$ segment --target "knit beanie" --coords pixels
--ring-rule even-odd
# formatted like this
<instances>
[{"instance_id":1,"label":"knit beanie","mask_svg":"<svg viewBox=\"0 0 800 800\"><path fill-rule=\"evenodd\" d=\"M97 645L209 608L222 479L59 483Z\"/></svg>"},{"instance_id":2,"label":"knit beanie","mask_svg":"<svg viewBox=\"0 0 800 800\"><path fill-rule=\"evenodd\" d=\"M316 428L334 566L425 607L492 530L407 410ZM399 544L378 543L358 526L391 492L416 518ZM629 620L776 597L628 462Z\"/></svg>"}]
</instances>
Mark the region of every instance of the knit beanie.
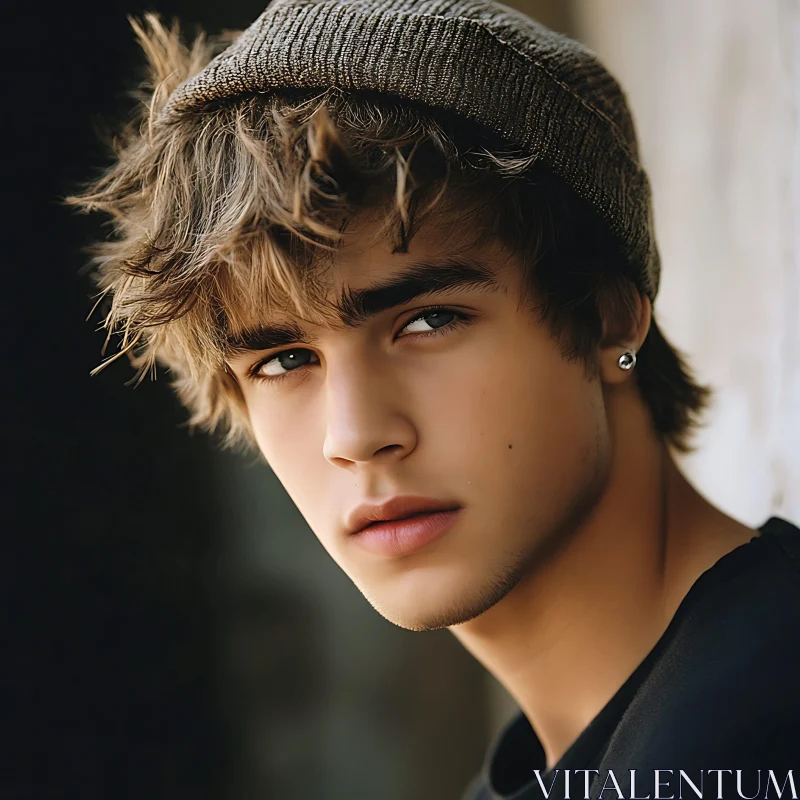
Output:
<instances>
[{"instance_id":1,"label":"knit beanie","mask_svg":"<svg viewBox=\"0 0 800 800\"><path fill-rule=\"evenodd\" d=\"M167 124L185 114L202 112L206 105L248 93L264 93L274 89L331 87L378 92L446 111L484 126L512 146L542 162L600 214L617 241L628 274L653 301L659 288L660 262L654 234L649 182L640 162L633 122L622 89L594 55L578 42L545 27L523 13L492 0L276 0L223 52L172 92L156 123Z\"/></svg>"}]
</instances>

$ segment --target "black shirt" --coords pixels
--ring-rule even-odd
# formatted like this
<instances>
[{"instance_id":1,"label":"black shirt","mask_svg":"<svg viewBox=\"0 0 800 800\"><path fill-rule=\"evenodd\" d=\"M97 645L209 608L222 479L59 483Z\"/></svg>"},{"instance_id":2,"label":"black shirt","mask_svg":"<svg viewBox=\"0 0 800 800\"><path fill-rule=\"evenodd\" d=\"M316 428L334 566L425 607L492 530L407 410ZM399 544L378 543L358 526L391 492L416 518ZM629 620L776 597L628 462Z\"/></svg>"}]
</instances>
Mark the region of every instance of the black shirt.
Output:
<instances>
[{"instance_id":1,"label":"black shirt","mask_svg":"<svg viewBox=\"0 0 800 800\"><path fill-rule=\"evenodd\" d=\"M729 798L800 797L800 528L781 518L772 516L759 528L761 534L724 555L695 581L655 646L553 767L546 772L543 748L522 711L512 718L490 746L481 773L469 784L461 800L528 800L545 797L560 800L589 798L698 798Z\"/></svg>"}]
</instances>

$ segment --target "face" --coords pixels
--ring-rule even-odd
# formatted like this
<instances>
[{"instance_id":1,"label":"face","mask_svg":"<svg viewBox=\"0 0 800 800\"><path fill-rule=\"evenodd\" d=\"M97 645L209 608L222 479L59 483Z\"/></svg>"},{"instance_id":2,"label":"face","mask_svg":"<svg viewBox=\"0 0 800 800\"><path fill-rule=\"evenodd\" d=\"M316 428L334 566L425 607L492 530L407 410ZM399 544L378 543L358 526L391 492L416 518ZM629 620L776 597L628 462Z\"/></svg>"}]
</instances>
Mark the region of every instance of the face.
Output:
<instances>
[{"instance_id":1,"label":"face","mask_svg":"<svg viewBox=\"0 0 800 800\"><path fill-rule=\"evenodd\" d=\"M470 232L429 222L413 237L408 253L391 253L388 243L373 243L373 223L366 218L353 228L322 279L330 300L349 299L350 324L332 327L305 323L291 315L263 319L243 338L249 348L228 359L243 394L259 448L321 543L379 613L402 628L424 630L453 626L474 618L502 600L521 580L531 577L553 546L597 500L609 468L608 433L600 381L587 379L582 363L566 363L546 328L521 301L521 265L494 242L465 243ZM358 505L408 498L426 498L429 505L446 511L420 516L411 527L350 533Z\"/></svg>"}]
</instances>

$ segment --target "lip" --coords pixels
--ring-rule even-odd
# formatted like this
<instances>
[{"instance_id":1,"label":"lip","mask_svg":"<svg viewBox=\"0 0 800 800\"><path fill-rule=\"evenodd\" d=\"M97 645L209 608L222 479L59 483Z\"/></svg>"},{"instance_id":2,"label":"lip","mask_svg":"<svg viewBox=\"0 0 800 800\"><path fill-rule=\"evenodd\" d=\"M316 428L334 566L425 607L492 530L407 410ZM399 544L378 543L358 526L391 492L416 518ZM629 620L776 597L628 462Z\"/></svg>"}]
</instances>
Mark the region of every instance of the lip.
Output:
<instances>
[{"instance_id":1,"label":"lip","mask_svg":"<svg viewBox=\"0 0 800 800\"><path fill-rule=\"evenodd\" d=\"M438 500L431 498L406 496L393 498L380 504L361 504L348 515L348 532L360 546L376 554L395 557L408 554L424 547L445 533L457 519L462 509L457 503Z\"/></svg>"}]
</instances>

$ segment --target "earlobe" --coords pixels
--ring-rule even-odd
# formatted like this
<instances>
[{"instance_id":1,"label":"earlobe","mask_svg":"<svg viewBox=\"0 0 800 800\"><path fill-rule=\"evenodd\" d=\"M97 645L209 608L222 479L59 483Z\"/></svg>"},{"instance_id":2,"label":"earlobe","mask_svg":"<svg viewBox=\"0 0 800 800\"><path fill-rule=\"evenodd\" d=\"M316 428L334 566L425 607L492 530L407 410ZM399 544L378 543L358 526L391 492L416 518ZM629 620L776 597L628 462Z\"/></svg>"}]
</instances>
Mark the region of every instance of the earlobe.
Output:
<instances>
[{"instance_id":1,"label":"earlobe","mask_svg":"<svg viewBox=\"0 0 800 800\"><path fill-rule=\"evenodd\" d=\"M652 311L650 299L642 294L637 309L638 313L634 329L628 331L627 335L620 340L607 342L601 351L601 378L603 383L621 383L627 379L627 374L635 368L637 361L637 353L646 338L650 326Z\"/></svg>"},{"instance_id":2,"label":"earlobe","mask_svg":"<svg viewBox=\"0 0 800 800\"><path fill-rule=\"evenodd\" d=\"M636 350L632 347L622 347L618 346L604 348L600 358L600 374L601 382L605 384L619 384L629 380L628 373L632 372L637 362Z\"/></svg>"}]
</instances>

